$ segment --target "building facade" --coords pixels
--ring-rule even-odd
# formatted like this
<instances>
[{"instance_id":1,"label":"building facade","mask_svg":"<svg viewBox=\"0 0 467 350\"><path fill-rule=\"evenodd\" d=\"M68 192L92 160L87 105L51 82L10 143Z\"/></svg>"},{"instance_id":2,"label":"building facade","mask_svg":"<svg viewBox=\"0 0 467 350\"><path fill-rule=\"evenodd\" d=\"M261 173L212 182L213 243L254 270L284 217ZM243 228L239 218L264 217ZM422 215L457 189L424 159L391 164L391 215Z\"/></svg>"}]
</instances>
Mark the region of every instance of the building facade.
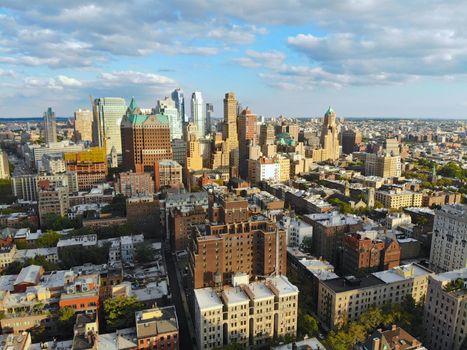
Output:
<instances>
[{"instance_id":1,"label":"building facade","mask_svg":"<svg viewBox=\"0 0 467 350\"><path fill-rule=\"evenodd\" d=\"M459 204L457 205L445 205L440 209L435 211L435 216L434 220L430 254L430 268L437 272L444 272L463 268L467 268L467 206Z\"/></svg>"},{"instance_id":2,"label":"building facade","mask_svg":"<svg viewBox=\"0 0 467 350\"><path fill-rule=\"evenodd\" d=\"M79 109L74 112L74 140L77 142L81 141L86 142L92 142L92 134L93 116L92 111Z\"/></svg>"},{"instance_id":3,"label":"building facade","mask_svg":"<svg viewBox=\"0 0 467 350\"><path fill-rule=\"evenodd\" d=\"M191 120L196 127L196 135L198 139L204 138L206 128L206 124L205 115L203 111L204 104L201 92L193 92L191 100Z\"/></svg>"},{"instance_id":4,"label":"building facade","mask_svg":"<svg viewBox=\"0 0 467 350\"><path fill-rule=\"evenodd\" d=\"M111 154L112 147L115 147L118 155L122 155L122 148L121 129L120 127L122 119L126 112L127 108L125 99L113 97L96 98L93 102L93 144L98 147L105 147L107 156Z\"/></svg>"},{"instance_id":5,"label":"building facade","mask_svg":"<svg viewBox=\"0 0 467 350\"><path fill-rule=\"evenodd\" d=\"M56 121L55 112L53 112L51 107L49 107L45 113L44 111L43 120L43 127L44 141L46 144L53 143L57 142L56 123Z\"/></svg>"},{"instance_id":6,"label":"building facade","mask_svg":"<svg viewBox=\"0 0 467 350\"><path fill-rule=\"evenodd\" d=\"M424 342L428 349L447 349L458 350L463 349L462 345L465 341L467 333L467 312L465 311L467 307L467 286L465 281L467 280L467 267L462 269L446 272L436 275L430 276L428 283L428 288L425 302L423 322L424 320Z\"/></svg>"},{"instance_id":7,"label":"building facade","mask_svg":"<svg viewBox=\"0 0 467 350\"><path fill-rule=\"evenodd\" d=\"M170 130L168 118L162 114L152 115L148 115L142 114L133 98L121 124L121 130L123 150L123 167L127 170L139 171L148 170L152 170L156 161L163 159L172 159L172 153L170 137Z\"/></svg>"},{"instance_id":8,"label":"building facade","mask_svg":"<svg viewBox=\"0 0 467 350\"><path fill-rule=\"evenodd\" d=\"M76 172L78 180L78 190L87 190L98 184L105 182L108 171L108 165L105 148L99 147L91 147L91 148L75 153L64 153L64 159L67 172Z\"/></svg>"},{"instance_id":9,"label":"building facade","mask_svg":"<svg viewBox=\"0 0 467 350\"><path fill-rule=\"evenodd\" d=\"M122 172L118 174L118 178L116 190L117 192L121 193L127 197L130 197L143 194L146 195L150 195L154 193L154 182L150 174L145 172L135 173L136 172Z\"/></svg>"}]
</instances>

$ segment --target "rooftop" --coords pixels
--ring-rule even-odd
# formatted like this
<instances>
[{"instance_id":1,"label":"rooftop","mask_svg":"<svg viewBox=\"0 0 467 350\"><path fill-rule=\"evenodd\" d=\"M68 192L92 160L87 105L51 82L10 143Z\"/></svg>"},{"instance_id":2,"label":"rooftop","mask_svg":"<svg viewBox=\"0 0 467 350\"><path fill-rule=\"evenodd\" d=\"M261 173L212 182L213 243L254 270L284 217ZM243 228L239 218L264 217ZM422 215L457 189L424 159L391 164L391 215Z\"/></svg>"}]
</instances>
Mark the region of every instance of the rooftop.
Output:
<instances>
[{"instance_id":1,"label":"rooftop","mask_svg":"<svg viewBox=\"0 0 467 350\"><path fill-rule=\"evenodd\" d=\"M218 309L223 307L223 304L221 300L213 289L209 287L205 288L199 289L194 290L195 297L197 301L198 305L201 310L212 309Z\"/></svg>"},{"instance_id":2,"label":"rooftop","mask_svg":"<svg viewBox=\"0 0 467 350\"><path fill-rule=\"evenodd\" d=\"M223 290L222 294L222 298L226 304L227 305L229 306L242 303L248 303L250 299L248 297L243 290L239 287L228 287Z\"/></svg>"},{"instance_id":3,"label":"rooftop","mask_svg":"<svg viewBox=\"0 0 467 350\"><path fill-rule=\"evenodd\" d=\"M408 279L415 278L432 274L433 272L417 264L413 263L412 264L402 265L389 270L378 272L373 273L374 276L380 279L386 283L391 283L399 281L403 281Z\"/></svg>"}]
</instances>

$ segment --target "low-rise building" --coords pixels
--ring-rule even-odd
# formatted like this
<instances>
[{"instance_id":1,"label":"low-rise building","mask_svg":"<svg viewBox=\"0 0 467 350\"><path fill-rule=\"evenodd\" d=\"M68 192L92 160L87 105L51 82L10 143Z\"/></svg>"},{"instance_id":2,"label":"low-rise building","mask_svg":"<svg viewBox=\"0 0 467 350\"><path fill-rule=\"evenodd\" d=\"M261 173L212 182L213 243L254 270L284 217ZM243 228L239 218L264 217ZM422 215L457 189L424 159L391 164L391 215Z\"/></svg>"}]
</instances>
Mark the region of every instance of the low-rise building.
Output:
<instances>
[{"instance_id":1,"label":"low-rise building","mask_svg":"<svg viewBox=\"0 0 467 350\"><path fill-rule=\"evenodd\" d=\"M135 312L136 326L136 330L138 346L137 349L156 349L179 350L179 330L177 314L174 306L167 306L167 307L147 309Z\"/></svg>"},{"instance_id":2,"label":"low-rise building","mask_svg":"<svg viewBox=\"0 0 467 350\"><path fill-rule=\"evenodd\" d=\"M175 161L170 159L156 161L154 167L155 189L156 192L160 191L161 188L165 187L178 188L183 187L182 178L183 169L181 165Z\"/></svg>"},{"instance_id":3,"label":"low-rise building","mask_svg":"<svg viewBox=\"0 0 467 350\"><path fill-rule=\"evenodd\" d=\"M119 173L118 178L116 189L117 193L121 193L127 197L142 195L152 195L154 192L154 182L150 173L142 172L134 172L130 171L128 172L123 172Z\"/></svg>"}]
</instances>

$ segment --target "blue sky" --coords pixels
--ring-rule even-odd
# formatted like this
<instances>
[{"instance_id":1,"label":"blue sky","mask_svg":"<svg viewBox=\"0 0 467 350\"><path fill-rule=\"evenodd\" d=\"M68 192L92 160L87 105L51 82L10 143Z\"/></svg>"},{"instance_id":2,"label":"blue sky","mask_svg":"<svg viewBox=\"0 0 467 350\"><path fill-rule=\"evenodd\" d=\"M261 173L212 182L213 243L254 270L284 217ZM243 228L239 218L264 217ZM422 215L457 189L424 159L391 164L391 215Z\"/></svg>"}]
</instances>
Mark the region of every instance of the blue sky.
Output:
<instances>
[{"instance_id":1,"label":"blue sky","mask_svg":"<svg viewBox=\"0 0 467 350\"><path fill-rule=\"evenodd\" d=\"M467 30L464 22L467 17L466 1L413 0L405 1L371 0L281 0L265 0L225 2L220 0L162 1L139 0L129 1L111 1L1 0L0 7L0 117L24 117L39 116L49 105L61 116L70 116L76 108L89 107L89 97L121 96L129 100L134 95L141 107L151 107L176 87L181 87L188 98L194 90L201 91L206 102L214 103L216 116L221 117L223 94L228 91L235 91L241 103L260 115L270 116L315 117L323 114L328 105L332 105L341 117L399 117L466 118L467 98Z\"/></svg>"}]
</instances>

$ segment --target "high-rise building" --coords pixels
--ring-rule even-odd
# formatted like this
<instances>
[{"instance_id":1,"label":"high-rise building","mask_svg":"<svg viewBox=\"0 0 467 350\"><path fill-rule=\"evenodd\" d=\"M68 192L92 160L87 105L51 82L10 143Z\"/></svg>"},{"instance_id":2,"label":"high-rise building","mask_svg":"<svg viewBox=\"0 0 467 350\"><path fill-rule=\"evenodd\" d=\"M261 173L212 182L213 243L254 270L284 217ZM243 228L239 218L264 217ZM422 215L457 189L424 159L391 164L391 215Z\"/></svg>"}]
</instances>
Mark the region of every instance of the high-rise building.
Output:
<instances>
[{"instance_id":1,"label":"high-rise building","mask_svg":"<svg viewBox=\"0 0 467 350\"><path fill-rule=\"evenodd\" d=\"M192 171L201 170L203 167L203 161L200 150L200 144L197 139L195 134L190 134L189 139L186 144L186 167L188 171Z\"/></svg>"},{"instance_id":2,"label":"high-rise building","mask_svg":"<svg viewBox=\"0 0 467 350\"><path fill-rule=\"evenodd\" d=\"M121 130L120 126L122 119L126 112L127 108L125 99L113 97L96 98L93 102L93 144L98 147L105 147L107 156L111 154L112 147L115 147L118 155L122 155L122 149Z\"/></svg>"},{"instance_id":3,"label":"high-rise building","mask_svg":"<svg viewBox=\"0 0 467 350\"><path fill-rule=\"evenodd\" d=\"M399 156L400 152L399 147L399 143L397 139L386 139L384 143L384 146L385 154L392 156Z\"/></svg>"},{"instance_id":4,"label":"high-rise building","mask_svg":"<svg viewBox=\"0 0 467 350\"><path fill-rule=\"evenodd\" d=\"M239 142L238 138L237 125L237 102L236 97L234 92L229 92L225 94L224 103L224 140L228 141L230 151L238 149Z\"/></svg>"},{"instance_id":5,"label":"high-rise building","mask_svg":"<svg viewBox=\"0 0 467 350\"><path fill-rule=\"evenodd\" d=\"M187 142L183 139L173 139L171 142L172 149L173 155L173 160L177 161L178 163L184 167L186 165L187 149Z\"/></svg>"},{"instance_id":6,"label":"high-rise building","mask_svg":"<svg viewBox=\"0 0 467 350\"><path fill-rule=\"evenodd\" d=\"M349 154L353 153L356 149L356 145L360 144L362 142L362 138L361 133L359 130L346 130L342 132L342 150L344 154Z\"/></svg>"},{"instance_id":7,"label":"high-rise building","mask_svg":"<svg viewBox=\"0 0 467 350\"><path fill-rule=\"evenodd\" d=\"M51 143L57 142L56 125L56 121L55 112L53 112L51 107L49 107L46 112L44 112L43 118L44 138L44 142L48 144Z\"/></svg>"},{"instance_id":8,"label":"high-rise building","mask_svg":"<svg viewBox=\"0 0 467 350\"><path fill-rule=\"evenodd\" d=\"M443 272L467 267L467 246L465 243L467 240L467 205L456 204L458 205L445 205L440 209L435 211L435 215L433 227L433 231L430 254L430 268L436 272Z\"/></svg>"},{"instance_id":9,"label":"high-rise building","mask_svg":"<svg viewBox=\"0 0 467 350\"><path fill-rule=\"evenodd\" d=\"M79 109L74 112L74 138L76 142L81 141L85 142L88 141L92 141L92 137L93 137L92 133L93 117L92 111Z\"/></svg>"},{"instance_id":10,"label":"high-rise building","mask_svg":"<svg viewBox=\"0 0 467 350\"><path fill-rule=\"evenodd\" d=\"M121 133L123 152L123 165L124 169L133 171L152 170L156 161L163 159L172 159L169 122L167 116L159 114L155 115L148 115L142 114L133 98L121 124Z\"/></svg>"},{"instance_id":11,"label":"high-rise building","mask_svg":"<svg viewBox=\"0 0 467 350\"><path fill-rule=\"evenodd\" d=\"M248 170L249 146L256 143L256 122L257 120L256 115L254 115L249 108L243 110L240 114L237 119L238 130L239 146L239 170L240 176L244 179L246 179L248 175Z\"/></svg>"},{"instance_id":12,"label":"high-rise building","mask_svg":"<svg viewBox=\"0 0 467 350\"><path fill-rule=\"evenodd\" d=\"M8 157L7 153L1 149L0 150L0 179L8 179L10 178L10 174Z\"/></svg>"},{"instance_id":13,"label":"high-rise building","mask_svg":"<svg viewBox=\"0 0 467 350\"><path fill-rule=\"evenodd\" d=\"M212 125L212 119L214 111L214 109L213 104L209 103L206 103L206 132L205 130L206 134L207 134L211 133Z\"/></svg>"},{"instance_id":14,"label":"high-rise building","mask_svg":"<svg viewBox=\"0 0 467 350\"><path fill-rule=\"evenodd\" d=\"M178 88L173 91L171 95L172 99L175 103L175 107L176 107L179 113L182 123L187 121L186 119L187 117L185 113L185 104L183 91L179 88Z\"/></svg>"},{"instance_id":15,"label":"high-rise building","mask_svg":"<svg viewBox=\"0 0 467 350\"><path fill-rule=\"evenodd\" d=\"M161 114L167 116L169 121L170 133L171 140L176 139L181 139L183 136L182 123L183 125L182 117L179 112L174 101L169 97L165 97L165 100L158 100L156 108L156 113Z\"/></svg>"},{"instance_id":16,"label":"high-rise building","mask_svg":"<svg viewBox=\"0 0 467 350\"><path fill-rule=\"evenodd\" d=\"M205 134L206 124L205 115L203 112L203 100L201 92L193 92L191 100L191 120L197 128L196 133L198 139L203 138Z\"/></svg>"},{"instance_id":17,"label":"high-rise building","mask_svg":"<svg viewBox=\"0 0 467 350\"><path fill-rule=\"evenodd\" d=\"M75 153L64 153L64 159L67 171L77 173L79 190L87 190L93 187L93 185L105 182L106 177L108 173L108 164L105 149L98 147L91 147L91 148Z\"/></svg>"},{"instance_id":18,"label":"high-rise building","mask_svg":"<svg viewBox=\"0 0 467 350\"><path fill-rule=\"evenodd\" d=\"M271 124L261 124L260 129L259 138L259 142L260 146L271 145L269 144L274 144L275 140L275 130L273 125Z\"/></svg>"},{"instance_id":19,"label":"high-rise building","mask_svg":"<svg viewBox=\"0 0 467 350\"><path fill-rule=\"evenodd\" d=\"M464 268L435 275L429 277L427 294L425 300L424 314L423 318L424 334L424 344L430 349L450 349L455 350L466 349L461 345L465 342L467 330L467 314L465 310L467 309L467 289L465 281L467 280L467 267Z\"/></svg>"},{"instance_id":20,"label":"high-rise building","mask_svg":"<svg viewBox=\"0 0 467 350\"><path fill-rule=\"evenodd\" d=\"M401 160L399 155L394 156L381 154L367 153L365 159L365 176L376 176L384 178L393 177L401 177Z\"/></svg>"},{"instance_id":21,"label":"high-rise building","mask_svg":"<svg viewBox=\"0 0 467 350\"><path fill-rule=\"evenodd\" d=\"M323 151L323 155L322 160L337 160L339 157L339 142L337 126L336 121L336 113L330 106L325 114L321 131L320 141Z\"/></svg>"},{"instance_id":22,"label":"high-rise building","mask_svg":"<svg viewBox=\"0 0 467 350\"><path fill-rule=\"evenodd\" d=\"M155 162L154 168L155 188L157 193L161 188L165 187L178 188L183 187L182 182L182 168L180 164L173 160L169 159L170 160L160 160Z\"/></svg>"},{"instance_id":23,"label":"high-rise building","mask_svg":"<svg viewBox=\"0 0 467 350\"><path fill-rule=\"evenodd\" d=\"M230 282L233 275L238 272L246 273L253 278L257 276L267 276L273 274L279 275L286 273L286 233L282 229L278 229L275 223L261 215L249 215L248 201L232 194L216 195L209 208L209 224L199 225L193 228L192 239L189 250L191 257L190 262L194 288L201 288L214 285L221 286Z\"/></svg>"}]
</instances>

